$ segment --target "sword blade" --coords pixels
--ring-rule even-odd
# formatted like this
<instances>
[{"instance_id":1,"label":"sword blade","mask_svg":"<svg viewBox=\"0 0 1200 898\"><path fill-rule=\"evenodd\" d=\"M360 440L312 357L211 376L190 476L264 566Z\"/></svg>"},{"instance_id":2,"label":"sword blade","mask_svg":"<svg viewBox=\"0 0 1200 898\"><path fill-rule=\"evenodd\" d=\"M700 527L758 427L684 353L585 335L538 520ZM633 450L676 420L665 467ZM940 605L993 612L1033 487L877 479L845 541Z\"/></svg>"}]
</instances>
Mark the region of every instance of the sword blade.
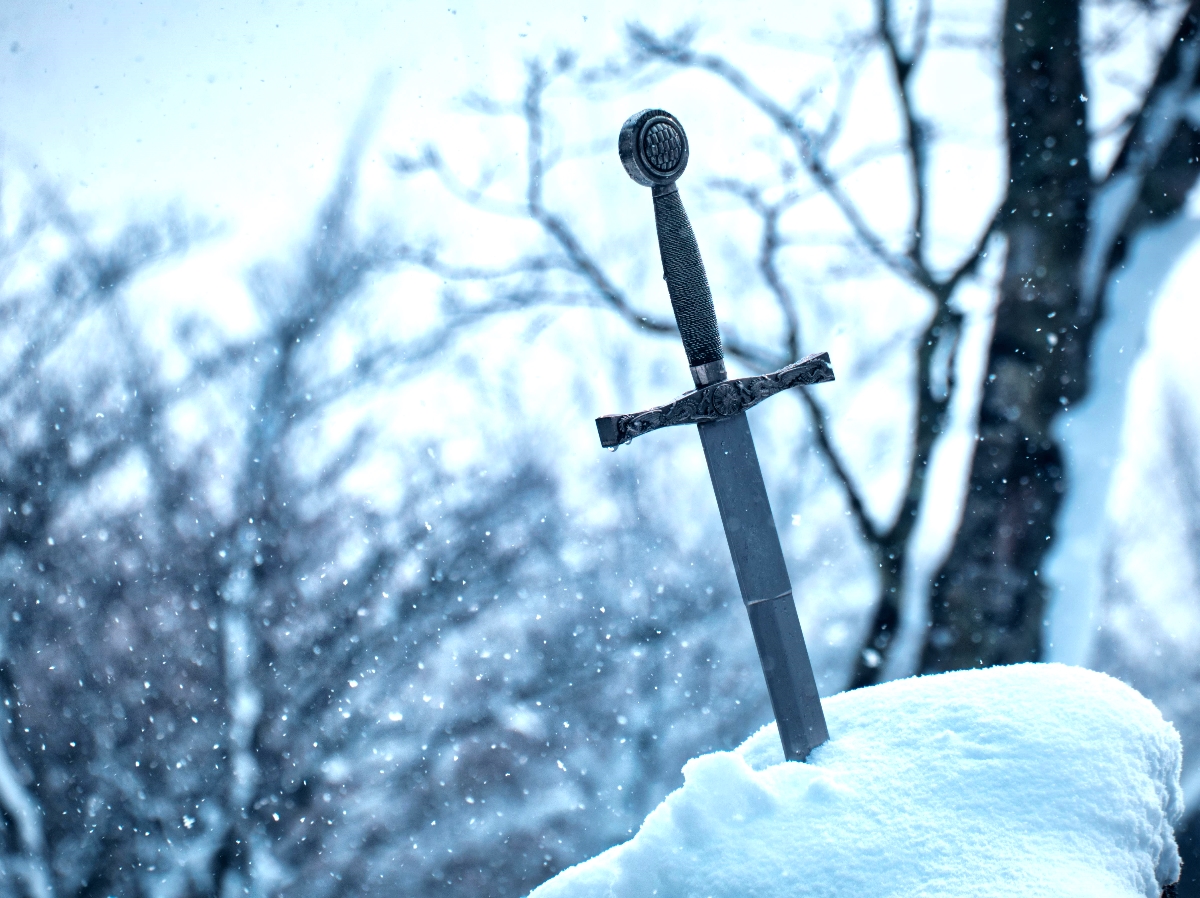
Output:
<instances>
[{"instance_id":1,"label":"sword blade","mask_svg":"<svg viewBox=\"0 0 1200 898\"><path fill-rule=\"evenodd\" d=\"M698 424L699 431L741 594L747 609L786 759L803 761L811 750L829 738L811 664L792 596L791 585L746 414L742 412L715 422Z\"/></svg>"}]
</instances>

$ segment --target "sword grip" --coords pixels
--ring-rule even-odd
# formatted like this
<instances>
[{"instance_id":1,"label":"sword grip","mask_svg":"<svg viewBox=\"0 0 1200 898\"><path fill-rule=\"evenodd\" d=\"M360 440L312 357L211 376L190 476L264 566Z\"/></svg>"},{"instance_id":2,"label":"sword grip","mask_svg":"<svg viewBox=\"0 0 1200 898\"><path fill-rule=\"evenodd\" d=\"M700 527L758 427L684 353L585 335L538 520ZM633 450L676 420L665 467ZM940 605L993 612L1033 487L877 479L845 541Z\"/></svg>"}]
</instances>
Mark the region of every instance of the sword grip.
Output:
<instances>
[{"instance_id":1,"label":"sword grip","mask_svg":"<svg viewBox=\"0 0 1200 898\"><path fill-rule=\"evenodd\" d=\"M674 313L689 363L693 368L721 361L723 353L711 292L694 233L676 186L672 184L664 186L654 186L653 195L657 234L664 273Z\"/></svg>"},{"instance_id":2,"label":"sword grip","mask_svg":"<svg viewBox=\"0 0 1200 898\"><path fill-rule=\"evenodd\" d=\"M658 239L664 274L677 323L697 388L725 379L722 348L710 289L694 233L675 184L688 164L689 148L685 132L677 119L663 109L646 109L631 116L623 125L618 140L618 151L625 170L636 183L652 188Z\"/></svg>"}]
</instances>

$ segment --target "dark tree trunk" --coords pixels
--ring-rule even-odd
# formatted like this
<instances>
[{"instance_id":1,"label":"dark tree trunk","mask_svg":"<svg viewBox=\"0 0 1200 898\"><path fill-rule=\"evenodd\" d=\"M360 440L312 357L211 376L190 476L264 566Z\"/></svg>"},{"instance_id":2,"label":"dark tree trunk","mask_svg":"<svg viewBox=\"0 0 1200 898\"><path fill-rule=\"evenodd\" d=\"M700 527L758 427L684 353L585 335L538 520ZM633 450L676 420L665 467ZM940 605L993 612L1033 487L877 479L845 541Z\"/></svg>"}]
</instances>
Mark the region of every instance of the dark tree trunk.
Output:
<instances>
[{"instance_id":1,"label":"dark tree trunk","mask_svg":"<svg viewBox=\"0 0 1200 898\"><path fill-rule=\"evenodd\" d=\"M1176 887L1178 898L1200 898L1200 814L1192 813L1176 830L1175 834L1182 861L1182 875Z\"/></svg>"},{"instance_id":2,"label":"dark tree trunk","mask_svg":"<svg viewBox=\"0 0 1200 898\"><path fill-rule=\"evenodd\" d=\"M1088 161L1089 144L1082 97L1085 87L1079 42L1080 8L1076 0L1012 0L1006 8L1002 41L1009 152L1010 185L1000 226L1009 243L980 410L979 432L962 521L954 545L931 589L931 626L920 666L925 673L1038 659L1040 655L1045 594L1037 572L1047 550L1064 485L1061 455L1049 428L1064 404L1078 400L1086 390L1088 348L1094 318L1080 317L1078 273L1087 235L1090 180Z\"/></svg>"},{"instance_id":3,"label":"dark tree trunk","mask_svg":"<svg viewBox=\"0 0 1200 898\"><path fill-rule=\"evenodd\" d=\"M921 663L923 673L1039 659L1045 595L1037 574L1053 535L1054 519L1065 484L1061 453L1049 433L1056 414L1086 394L1089 348L1100 315L1105 282L1124 257L1130 238L1141 228L1179 213L1200 169L1200 134L1184 113L1184 104L1200 82L1196 56L1200 35L1200 0L1194 0L1185 12L1113 168L1099 184L1090 183L1079 38L1079 4L1070 0L1012 0L1006 9L1002 40L1011 181L1000 228L1009 242L980 412L979 432L962 522L953 548L932 586L930 628ZM1104 210L1088 232L1089 204L1101 204Z\"/></svg>"}]
</instances>

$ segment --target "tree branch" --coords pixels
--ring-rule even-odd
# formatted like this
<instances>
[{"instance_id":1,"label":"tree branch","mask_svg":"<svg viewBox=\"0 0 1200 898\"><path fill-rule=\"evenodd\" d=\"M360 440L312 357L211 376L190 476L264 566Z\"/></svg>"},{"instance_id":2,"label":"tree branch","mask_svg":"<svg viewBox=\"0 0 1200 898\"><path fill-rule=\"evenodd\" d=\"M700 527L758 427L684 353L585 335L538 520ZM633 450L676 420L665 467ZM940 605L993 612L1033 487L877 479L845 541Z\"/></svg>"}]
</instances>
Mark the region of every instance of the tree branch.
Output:
<instances>
[{"instance_id":1,"label":"tree branch","mask_svg":"<svg viewBox=\"0 0 1200 898\"><path fill-rule=\"evenodd\" d=\"M890 0L876 0L876 12L879 24L879 36L884 46L896 86L897 97L907 133L908 158L914 206L913 225L910 231L910 243L906 253L918 270L926 271L923 260L927 219L927 203L926 194L928 153L925 127L916 114L913 103L910 83L929 25L928 1L922 2L917 18L917 34L911 54L906 55L900 50L893 32L890 15Z\"/></svg>"},{"instance_id":2,"label":"tree branch","mask_svg":"<svg viewBox=\"0 0 1200 898\"><path fill-rule=\"evenodd\" d=\"M1200 0L1192 0L1160 64L1154 80L1141 107L1135 115L1128 135L1110 171L1096 189L1089 210L1089 227L1081 261L1079 317L1081 323L1090 323L1096 316L1107 276L1118 259L1116 248L1130 235L1136 206L1142 201L1147 178L1159 163L1171 143L1187 128L1190 140L1195 143L1195 129L1187 122L1187 104L1197 87L1200 70Z\"/></svg>"}]
</instances>

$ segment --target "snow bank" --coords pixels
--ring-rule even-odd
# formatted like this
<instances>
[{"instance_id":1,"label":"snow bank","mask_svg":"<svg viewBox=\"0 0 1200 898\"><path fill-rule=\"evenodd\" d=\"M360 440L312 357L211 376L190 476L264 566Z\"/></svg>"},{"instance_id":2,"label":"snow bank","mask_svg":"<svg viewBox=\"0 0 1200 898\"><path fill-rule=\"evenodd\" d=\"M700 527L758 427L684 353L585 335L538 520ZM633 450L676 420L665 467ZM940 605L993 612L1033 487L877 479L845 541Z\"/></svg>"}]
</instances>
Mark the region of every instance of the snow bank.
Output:
<instances>
[{"instance_id":1,"label":"snow bank","mask_svg":"<svg viewBox=\"0 0 1200 898\"><path fill-rule=\"evenodd\" d=\"M1107 675L1057 664L1029 664L902 680L835 696L825 703L832 740L814 751L807 763L784 763L773 724L763 728L735 751L708 754L684 766L685 784L652 812L633 839L555 877L536 890L530 898L736 898L786 896L1088 896L1159 896L1162 885L1178 878L1179 859L1172 829L1182 814L1179 736L1147 699Z\"/></svg>"}]
</instances>

